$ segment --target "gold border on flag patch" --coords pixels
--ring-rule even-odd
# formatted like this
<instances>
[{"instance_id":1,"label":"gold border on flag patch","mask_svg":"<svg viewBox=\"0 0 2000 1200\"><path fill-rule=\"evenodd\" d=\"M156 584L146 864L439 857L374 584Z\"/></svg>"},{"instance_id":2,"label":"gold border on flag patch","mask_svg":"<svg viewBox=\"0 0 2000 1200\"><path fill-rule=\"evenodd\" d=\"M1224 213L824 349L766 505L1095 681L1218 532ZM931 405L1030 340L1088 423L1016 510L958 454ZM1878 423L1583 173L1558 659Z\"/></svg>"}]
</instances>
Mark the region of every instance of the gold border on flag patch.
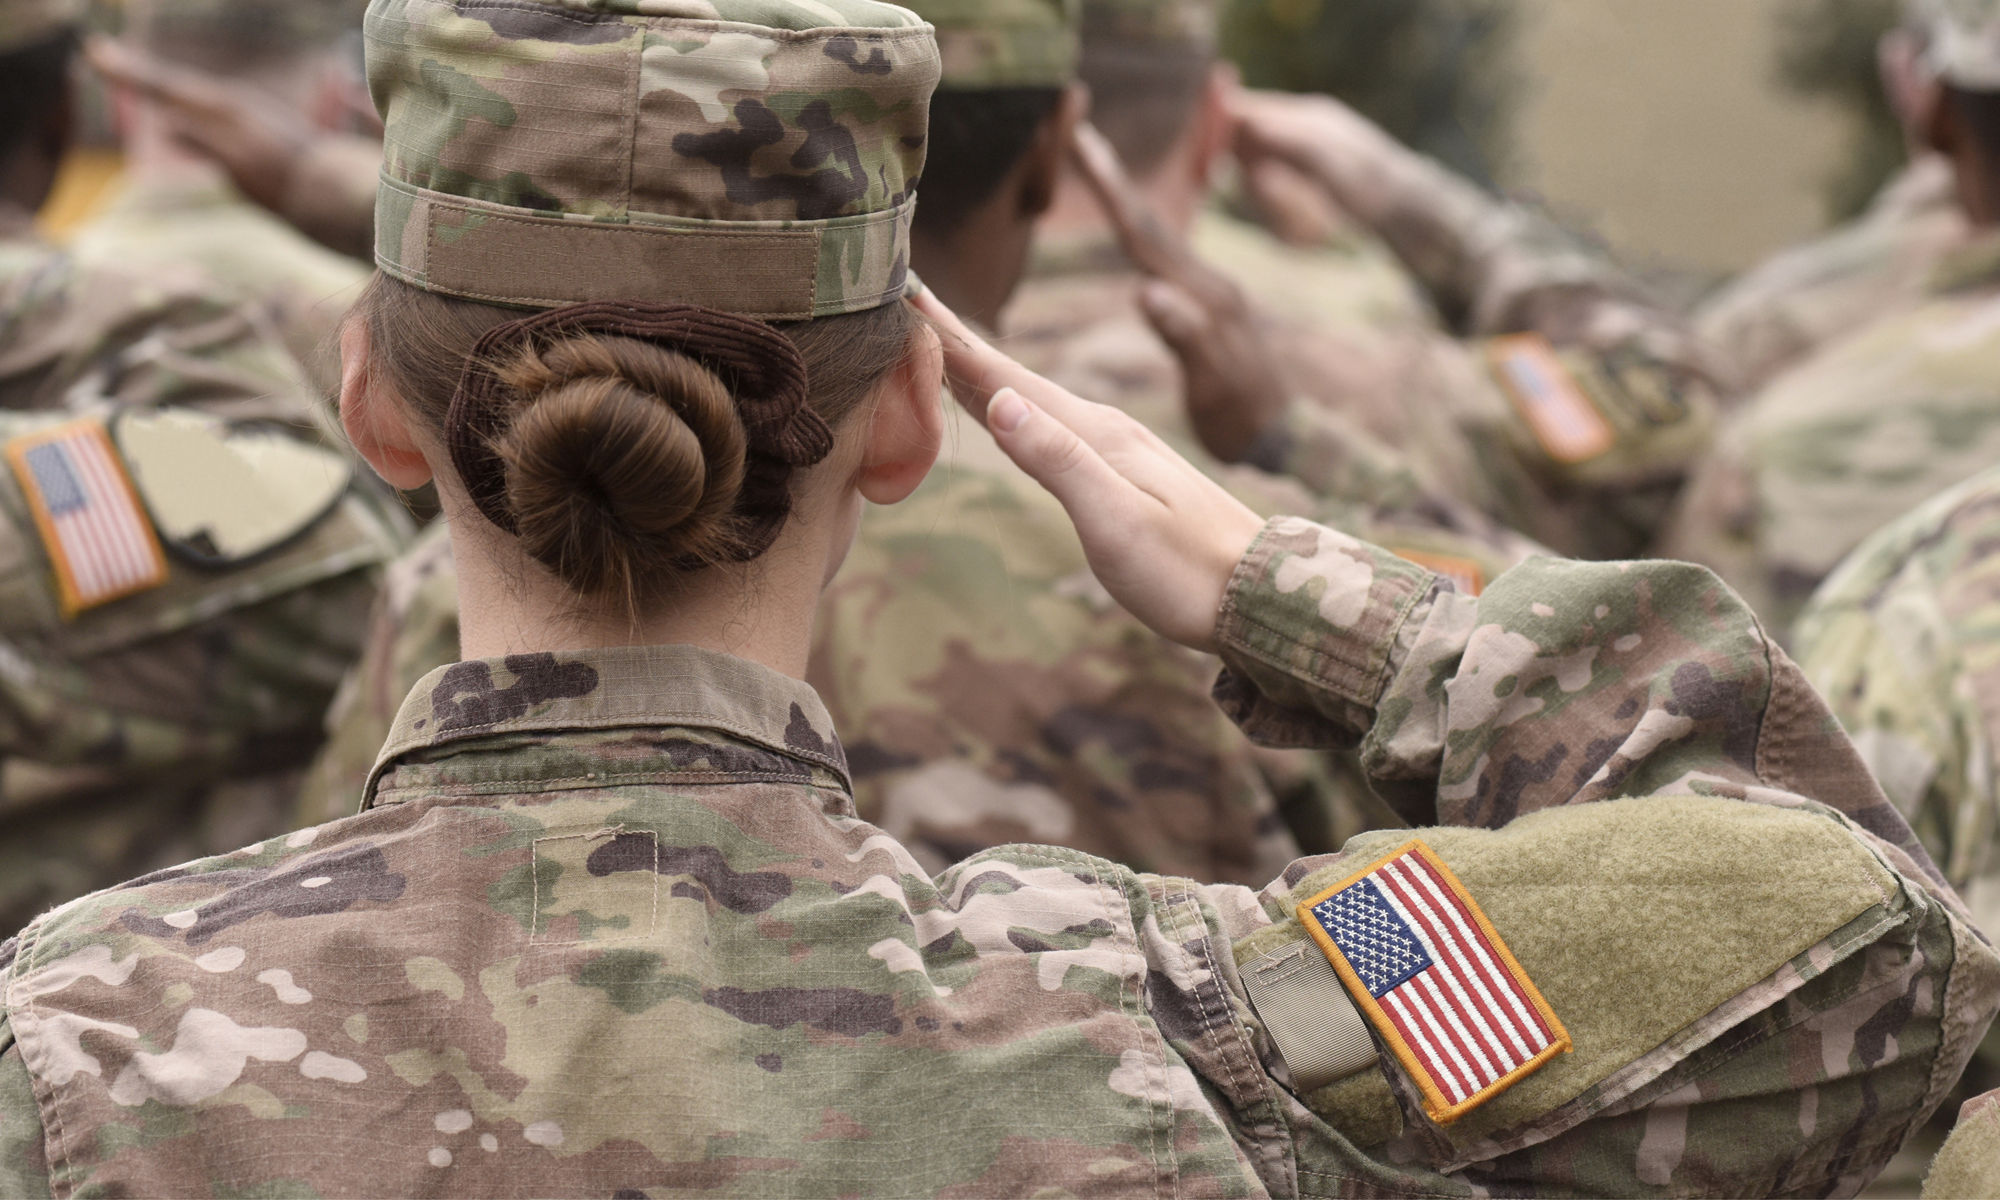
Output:
<instances>
[{"instance_id":1,"label":"gold border on flag patch","mask_svg":"<svg viewBox=\"0 0 2000 1200\"><path fill-rule=\"evenodd\" d=\"M1517 411L1547 454L1558 463L1574 464L1600 456L1616 445L1616 431L1591 398L1579 387L1547 338L1539 334L1517 334L1490 339L1486 348L1491 369Z\"/></svg>"},{"instance_id":2,"label":"gold border on flag patch","mask_svg":"<svg viewBox=\"0 0 2000 1200\"><path fill-rule=\"evenodd\" d=\"M1568 1032L1462 883L1425 843L1414 839L1338 884L1323 890L1295 907L1300 922L1332 963L1355 1002L1423 1092L1425 1112L1440 1125L1457 1120L1572 1047Z\"/></svg>"},{"instance_id":3,"label":"gold border on flag patch","mask_svg":"<svg viewBox=\"0 0 2000 1200\"><path fill-rule=\"evenodd\" d=\"M13 439L6 444L5 454L26 499L54 571L64 618L164 584L170 576L165 554L125 466L102 423L86 418ZM43 451L47 460L37 464L35 452Z\"/></svg>"}]
</instances>

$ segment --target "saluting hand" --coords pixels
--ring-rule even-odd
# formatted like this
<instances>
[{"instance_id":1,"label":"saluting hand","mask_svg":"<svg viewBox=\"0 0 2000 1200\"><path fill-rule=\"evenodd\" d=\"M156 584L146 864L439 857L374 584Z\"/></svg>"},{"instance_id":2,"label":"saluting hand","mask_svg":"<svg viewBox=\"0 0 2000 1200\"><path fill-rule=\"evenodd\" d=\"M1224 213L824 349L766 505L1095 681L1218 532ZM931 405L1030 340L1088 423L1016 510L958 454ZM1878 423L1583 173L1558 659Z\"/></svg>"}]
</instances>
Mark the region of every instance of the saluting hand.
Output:
<instances>
[{"instance_id":1,"label":"saluting hand","mask_svg":"<svg viewBox=\"0 0 2000 1200\"><path fill-rule=\"evenodd\" d=\"M1179 360L1183 372L1185 405L1191 426L1206 449L1224 462L1240 462L1248 455L1258 436L1282 414L1292 395L1279 365L1280 355L1261 327L1259 315L1238 286L1202 261L1185 242L1168 231L1144 201L1110 144L1088 124L1078 127L1072 147L1073 162L1107 214L1127 256L1151 277L1140 295L1142 311Z\"/></svg>"},{"instance_id":2,"label":"saluting hand","mask_svg":"<svg viewBox=\"0 0 2000 1200\"><path fill-rule=\"evenodd\" d=\"M1116 409L1084 400L1013 361L972 332L930 292L915 303L941 330L948 376L956 399L989 430L1005 454L1062 503L1078 533L1092 570L1115 599L1142 622L1171 640L1212 653L1218 615L1229 578L1264 524L1263 519L1186 461L1147 428Z\"/></svg>"}]
</instances>

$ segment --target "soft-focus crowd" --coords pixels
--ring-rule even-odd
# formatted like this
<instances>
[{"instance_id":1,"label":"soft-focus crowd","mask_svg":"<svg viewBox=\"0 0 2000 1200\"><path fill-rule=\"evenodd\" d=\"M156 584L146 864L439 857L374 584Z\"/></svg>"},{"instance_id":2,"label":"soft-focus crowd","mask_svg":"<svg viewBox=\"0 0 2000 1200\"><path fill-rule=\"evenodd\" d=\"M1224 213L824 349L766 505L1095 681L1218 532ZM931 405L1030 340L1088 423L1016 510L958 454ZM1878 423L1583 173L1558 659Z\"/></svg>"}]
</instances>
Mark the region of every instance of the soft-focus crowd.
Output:
<instances>
[{"instance_id":1,"label":"soft-focus crowd","mask_svg":"<svg viewBox=\"0 0 2000 1200\"><path fill-rule=\"evenodd\" d=\"M2000 1195L2000 570L2000 0L1909 0L1879 59L1909 160L1862 216L1683 305L1544 213L1461 178L1331 98L1248 90L1218 54L1215 0L121 0L0 0L0 1196L1673 1196ZM115 131L123 173L87 220L55 237L36 222L89 128Z\"/></svg>"}]
</instances>

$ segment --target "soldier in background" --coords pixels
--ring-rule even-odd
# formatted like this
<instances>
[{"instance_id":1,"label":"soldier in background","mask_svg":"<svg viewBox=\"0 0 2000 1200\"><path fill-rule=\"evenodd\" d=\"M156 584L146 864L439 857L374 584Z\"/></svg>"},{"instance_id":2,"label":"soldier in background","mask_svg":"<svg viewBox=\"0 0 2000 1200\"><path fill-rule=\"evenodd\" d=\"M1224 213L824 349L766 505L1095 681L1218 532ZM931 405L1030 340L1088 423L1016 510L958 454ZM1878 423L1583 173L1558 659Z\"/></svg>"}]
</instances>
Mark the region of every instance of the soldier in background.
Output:
<instances>
[{"instance_id":1,"label":"soldier in background","mask_svg":"<svg viewBox=\"0 0 2000 1200\"><path fill-rule=\"evenodd\" d=\"M1922 301L1938 263L1971 236L1971 227L1955 195L1951 162L1927 146L1925 132L1940 98L1938 82L1922 61L1930 34L1924 17L1931 0L1903 0L1903 20L1881 34L1876 57L1881 94L1894 117L1906 161L1880 189L1857 218L1814 241L1784 251L1729 283L1701 304L1695 314L1696 329L1729 383L1726 395L1737 399L1756 392L1787 368L1839 338ZM1846 19L1868 24L1868 11L1842 0L1802 11L1801 24ZM1809 29L1805 36L1819 41L1826 33Z\"/></svg>"},{"instance_id":2,"label":"soldier in background","mask_svg":"<svg viewBox=\"0 0 2000 1200\"><path fill-rule=\"evenodd\" d=\"M384 188L385 219L380 279L347 332L343 419L374 466L403 487L438 478L465 576L468 660L413 690L359 815L67 905L0 946L0 1190L169 1194L686 1191L913 1194L1115 1189L1181 1193L1835 1193L1855 1190L1931 1106L1993 1014L1996 961L1794 671L1713 575L1679 564L1531 563L1473 599L1387 552L1296 518L1264 523L1125 416L1082 402L994 354L930 297L904 311L904 228L937 58L928 30L886 4L719 0L721 24L656 15L658 6L376 0L370 54L396 147ZM1363 835L1337 856L1296 862L1262 892L1131 872L1067 849L1002 847L933 876L852 810L841 743L803 675L814 594L835 571L861 503L902 500L937 455L940 365L1009 453L1058 493L1107 589L1164 635L1226 656L1219 696L1246 729L1288 744L1362 744L1369 769L1439 828ZM1412 916L1392 940L1371 933L1391 892ZM743 198L744 136L757 141L755 198ZM501 97L512 120L468 120ZM858 162L804 148L867 147ZM631 161L600 155L607 129Z\"/></svg>"},{"instance_id":3,"label":"soldier in background","mask_svg":"<svg viewBox=\"0 0 2000 1200\"><path fill-rule=\"evenodd\" d=\"M1930 147L1951 162L1956 201L1976 232L1937 263L1921 304L1878 320L1802 361L1741 402L1694 475L1656 553L1709 565L1731 582L1774 629L1788 630L1817 586L1870 534L1937 494L2000 461L2000 50L1990 47L1986 24L1997 10L1990 0L1931 5L1926 64L1942 88L1925 130Z\"/></svg>"},{"instance_id":4,"label":"soldier in background","mask_svg":"<svg viewBox=\"0 0 2000 1200\"><path fill-rule=\"evenodd\" d=\"M264 308L321 390L330 394L339 381L331 344L340 319L368 277L363 263L321 247L241 194L207 156L185 145L156 100L130 89L113 89L114 107L126 163L125 177L107 205L74 234L71 248L83 262L146 274L167 265L197 264L221 287ZM348 36L358 34L361 6L351 0L296 0L278 5L260 0L128 0L123 35L151 56L252 88L258 111L281 109L330 132L348 125L347 97L357 89Z\"/></svg>"},{"instance_id":5,"label":"soldier in background","mask_svg":"<svg viewBox=\"0 0 2000 1200\"><path fill-rule=\"evenodd\" d=\"M73 112L69 81L82 5L64 0L26 0L0 8L0 393L0 661L0 920L13 920L130 875L285 829L300 770L319 743L318 717L356 650L378 569L405 539L403 523L374 487L357 484L349 458L323 448L316 398L262 314L214 291L200 272L163 267L138 278L90 266L34 237L32 221L67 147Z\"/></svg>"}]
</instances>

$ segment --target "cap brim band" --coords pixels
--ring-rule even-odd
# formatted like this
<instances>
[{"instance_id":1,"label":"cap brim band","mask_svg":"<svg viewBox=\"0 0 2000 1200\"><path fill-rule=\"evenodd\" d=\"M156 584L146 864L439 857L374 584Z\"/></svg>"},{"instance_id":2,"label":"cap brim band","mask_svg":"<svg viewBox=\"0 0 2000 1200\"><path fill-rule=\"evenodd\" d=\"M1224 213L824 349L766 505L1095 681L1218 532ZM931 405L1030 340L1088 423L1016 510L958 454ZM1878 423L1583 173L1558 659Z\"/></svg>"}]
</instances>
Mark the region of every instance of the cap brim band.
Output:
<instances>
[{"instance_id":1,"label":"cap brim band","mask_svg":"<svg viewBox=\"0 0 2000 1200\"><path fill-rule=\"evenodd\" d=\"M484 204L411 187L385 177L378 194L376 259L383 272L423 290L520 308L548 308L600 300L696 305L765 320L802 320L873 309L904 296L914 195L887 211L805 224L700 221L635 213L629 223L554 218L526 209Z\"/></svg>"}]
</instances>

